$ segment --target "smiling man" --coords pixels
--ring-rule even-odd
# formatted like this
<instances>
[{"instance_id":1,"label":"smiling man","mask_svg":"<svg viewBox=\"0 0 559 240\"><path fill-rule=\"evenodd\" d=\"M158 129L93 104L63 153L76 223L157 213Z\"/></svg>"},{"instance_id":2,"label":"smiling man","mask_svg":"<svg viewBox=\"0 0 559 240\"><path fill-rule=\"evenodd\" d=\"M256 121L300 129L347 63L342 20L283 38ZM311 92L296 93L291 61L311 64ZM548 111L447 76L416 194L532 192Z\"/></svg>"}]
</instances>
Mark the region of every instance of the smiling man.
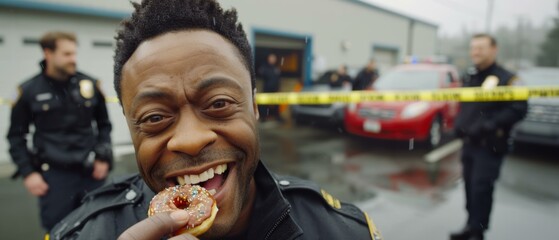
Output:
<instances>
[{"instance_id":1,"label":"smiling man","mask_svg":"<svg viewBox=\"0 0 559 240\"><path fill-rule=\"evenodd\" d=\"M506 155L511 147L510 132L514 125L525 117L527 110L527 101L511 101L509 102L465 102L460 104L460 111L456 119L455 130L455 135L464 141L461 156L463 166L462 171L464 182L468 219L463 229L451 234L450 240L483 240L485 231L489 230L489 223L492 206L495 183L500 175L500 169ZM464 87L480 87L484 89L490 89L500 86L511 86L519 84L516 76L496 63L497 49L497 41L493 36L486 34L475 34L470 41L470 56L475 67L468 70L463 80Z\"/></svg>"},{"instance_id":2,"label":"smiling man","mask_svg":"<svg viewBox=\"0 0 559 240\"><path fill-rule=\"evenodd\" d=\"M10 155L17 168L14 177L21 176L25 187L29 193L39 199L40 217L43 228L48 231L74 209L80 206L80 199L87 193L103 185L112 165L112 152L110 135L112 127L99 81L77 70L77 38L73 33L53 31L45 33L39 42L44 58L40 63L41 71L18 87L19 96L13 104L7 138L10 144ZM29 133L33 133L31 144L27 141Z\"/></svg>"},{"instance_id":3,"label":"smiling man","mask_svg":"<svg viewBox=\"0 0 559 240\"><path fill-rule=\"evenodd\" d=\"M135 5L135 11L130 19L126 20L118 34L115 61L115 88L121 102L136 152L137 163L141 177L135 176L117 180L85 198L83 206L57 225L51 233L51 239L122 239L159 239L184 226L188 220L187 212L180 210L170 213L161 213L147 218L147 208L152 197L164 188L181 184L197 184L213 192L219 211L211 228L200 238L208 239L381 239L369 217L353 205L341 203L312 183L300 179L273 175L260 161L257 123L259 115L255 101L255 79L251 49L234 10L223 11L217 2L212 0L147 0ZM180 235L179 239L194 239L188 235Z\"/></svg>"}]
</instances>

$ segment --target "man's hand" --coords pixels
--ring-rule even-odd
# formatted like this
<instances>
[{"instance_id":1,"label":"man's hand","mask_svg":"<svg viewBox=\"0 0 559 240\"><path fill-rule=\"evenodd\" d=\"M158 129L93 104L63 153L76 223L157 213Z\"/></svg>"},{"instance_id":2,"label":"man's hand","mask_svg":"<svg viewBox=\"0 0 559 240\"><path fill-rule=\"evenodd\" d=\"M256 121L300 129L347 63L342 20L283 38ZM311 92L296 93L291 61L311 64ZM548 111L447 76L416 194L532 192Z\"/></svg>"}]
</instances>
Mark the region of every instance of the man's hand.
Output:
<instances>
[{"instance_id":1,"label":"man's hand","mask_svg":"<svg viewBox=\"0 0 559 240\"><path fill-rule=\"evenodd\" d=\"M170 213L160 213L152 216L132 226L119 236L118 240L144 240L159 239L168 236L177 230L185 226L189 218L189 216L185 210L178 210ZM197 238L188 234L183 234L169 239L170 240L196 240Z\"/></svg>"},{"instance_id":2,"label":"man's hand","mask_svg":"<svg viewBox=\"0 0 559 240\"><path fill-rule=\"evenodd\" d=\"M37 172L33 172L24 178L24 184L29 193L30 193L35 196L39 197L45 195L47 192L49 187L47 183L44 180L41 174Z\"/></svg>"},{"instance_id":3,"label":"man's hand","mask_svg":"<svg viewBox=\"0 0 559 240\"><path fill-rule=\"evenodd\" d=\"M109 169L109 165L107 162L99 160L95 160L94 163L93 167L94 167L92 175L94 179L98 180L102 180L106 178L108 174Z\"/></svg>"}]
</instances>

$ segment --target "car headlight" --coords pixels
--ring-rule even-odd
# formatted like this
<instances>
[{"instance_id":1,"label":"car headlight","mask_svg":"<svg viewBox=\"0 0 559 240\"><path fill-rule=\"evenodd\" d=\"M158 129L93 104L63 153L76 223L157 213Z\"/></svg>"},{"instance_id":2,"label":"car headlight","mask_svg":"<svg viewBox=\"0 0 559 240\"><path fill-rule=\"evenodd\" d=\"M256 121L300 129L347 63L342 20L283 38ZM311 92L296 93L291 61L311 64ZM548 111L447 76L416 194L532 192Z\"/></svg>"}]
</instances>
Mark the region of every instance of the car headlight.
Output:
<instances>
[{"instance_id":1,"label":"car headlight","mask_svg":"<svg viewBox=\"0 0 559 240\"><path fill-rule=\"evenodd\" d=\"M413 118L418 116L426 112L429 108L429 103L425 102L416 102L410 104L405 107L401 113L401 118L406 119Z\"/></svg>"}]
</instances>

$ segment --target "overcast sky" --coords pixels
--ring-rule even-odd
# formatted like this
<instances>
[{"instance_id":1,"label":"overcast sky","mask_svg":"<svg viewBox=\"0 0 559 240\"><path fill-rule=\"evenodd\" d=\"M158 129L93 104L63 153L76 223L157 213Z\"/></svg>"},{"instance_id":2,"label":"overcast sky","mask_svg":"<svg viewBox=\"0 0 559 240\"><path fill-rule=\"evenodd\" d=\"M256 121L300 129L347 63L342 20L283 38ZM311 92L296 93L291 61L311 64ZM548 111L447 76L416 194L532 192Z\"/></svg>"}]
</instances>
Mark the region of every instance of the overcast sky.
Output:
<instances>
[{"instance_id":1,"label":"overcast sky","mask_svg":"<svg viewBox=\"0 0 559 240\"><path fill-rule=\"evenodd\" d=\"M439 27L439 35L455 35L460 33L464 27L471 31L485 31L485 26L486 12L489 0L361 0L368 2L408 15L437 24ZM559 0L494 0L492 24L491 25L493 30L502 25L515 26L519 18L529 19L535 25L540 25L546 22L550 25L552 17L559 15L558 5Z\"/></svg>"}]
</instances>

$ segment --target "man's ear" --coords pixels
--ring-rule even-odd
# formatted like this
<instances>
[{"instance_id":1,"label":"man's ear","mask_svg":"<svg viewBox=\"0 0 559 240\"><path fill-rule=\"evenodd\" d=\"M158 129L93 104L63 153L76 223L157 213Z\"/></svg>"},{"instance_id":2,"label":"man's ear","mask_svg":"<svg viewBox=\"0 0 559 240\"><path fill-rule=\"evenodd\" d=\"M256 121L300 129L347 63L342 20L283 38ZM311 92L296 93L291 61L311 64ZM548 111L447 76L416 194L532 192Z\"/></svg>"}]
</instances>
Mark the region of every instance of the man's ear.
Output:
<instances>
[{"instance_id":1,"label":"man's ear","mask_svg":"<svg viewBox=\"0 0 559 240\"><path fill-rule=\"evenodd\" d=\"M253 101L253 112L254 110L256 120L259 120L259 115L258 106L256 102L256 96L257 90L255 87L253 90L253 97L252 95Z\"/></svg>"},{"instance_id":2,"label":"man's ear","mask_svg":"<svg viewBox=\"0 0 559 240\"><path fill-rule=\"evenodd\" d=\"M43 52L45 60L50 61L54 53L53 50L45 48L44 50L43 48Z\"/></svg>"}]
</instances>

